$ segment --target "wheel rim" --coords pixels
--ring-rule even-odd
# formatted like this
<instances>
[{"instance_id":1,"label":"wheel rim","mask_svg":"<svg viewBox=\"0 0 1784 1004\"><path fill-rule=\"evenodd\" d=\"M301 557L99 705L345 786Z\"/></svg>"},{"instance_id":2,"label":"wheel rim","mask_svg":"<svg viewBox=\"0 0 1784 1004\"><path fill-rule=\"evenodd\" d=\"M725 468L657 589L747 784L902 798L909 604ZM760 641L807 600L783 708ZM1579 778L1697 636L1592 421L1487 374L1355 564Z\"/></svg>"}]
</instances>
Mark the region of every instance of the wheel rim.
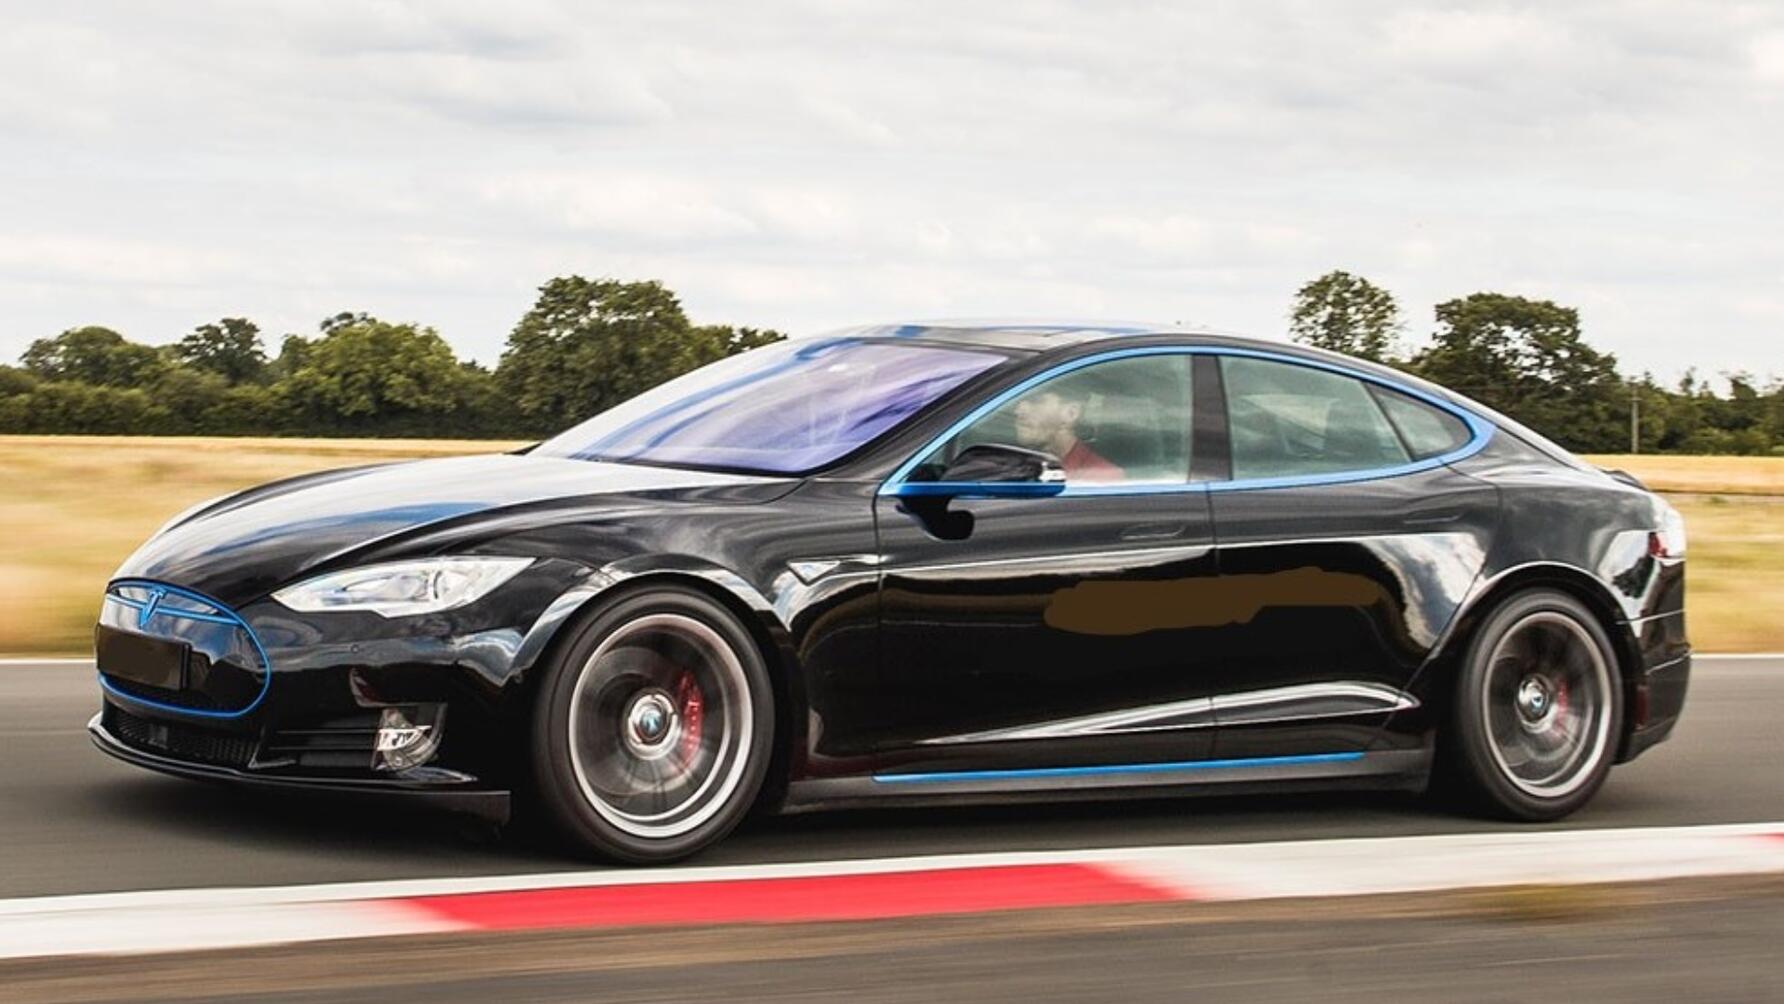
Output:
<instances>
[{"instance_id":1,"label":"wheel rim","mask_svg":"<svg viewBox=\"0 0 1784 1004\"><path fill-rule=\"evenodd\" d=\"M1548 798L1565 796L1585 784L1607 752L1613 699L1611 674L1606 658L1590 632L1574 618L1560 612L1545 611L1528 614L1513 625L1494 647L1482 684L1482 704L1491 752L1504 777L1527 794Z\"/></svg>"},{"instance_id":2,"label":"wheel rim","mask_svg":"<svg viewBox=\"0 0 1784 1004\"><path fill-rule=\"evenodd\" d=\"M572 692L568 720L571 766L586 802L607 822L633 836L661 839L681 835L705 823L724 807L742 779L748 756L754 711L744 668L735 651L714 629L694 618L678 614L651 614L623 624L604 639L581 668Z\"/></svg>"}]
</instances>

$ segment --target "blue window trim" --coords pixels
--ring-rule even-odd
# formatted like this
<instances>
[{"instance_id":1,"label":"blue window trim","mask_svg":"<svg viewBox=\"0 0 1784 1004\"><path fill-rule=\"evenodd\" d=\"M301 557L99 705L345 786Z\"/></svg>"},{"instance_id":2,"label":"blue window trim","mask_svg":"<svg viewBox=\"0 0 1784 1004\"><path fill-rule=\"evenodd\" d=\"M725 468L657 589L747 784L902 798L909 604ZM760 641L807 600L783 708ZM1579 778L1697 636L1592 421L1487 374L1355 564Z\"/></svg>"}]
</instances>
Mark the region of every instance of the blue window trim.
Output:
<instances>
[{"instance_id":1,"label":"blue window trim","mask_svg":"<svg viewBox=\"0 0 1784 1004\"><path fill-rule=\"evenodd\" d=\"M1440 455L1387 468L1372 468L1323 474L1213 481L1067 486L1060 492L1036 492L1036 496L1069 497L1253 490L1361 482L1396 477L1432 469L1467 458L1485 448L1497 427L1469 410L1410 385L1345 366L1288 354L1240 347L1205 345L1199 346L1154 346L1114 350L1071 360L1031 376L981 404L917 450L883 482L876 493L883 496L932 495L972 496L978 484L959 482L909 482L905 480L922 459L975 422L1022 393L1053 378L1091 365L1126 358L1165 355L1207 355L1255 358L1326 371L1390 389L1430 405L1464 422L1472 437L1456 449ZM998 484L994 492L1000 497L1009 497L1008 485Z\"/></svg>"},{"instance_id":2,"label":"blue window trim","mask_svg":"<svg viewBox=\"0 0 1784 1004\"><path fill-rule=\"evenodd\" d=\"M872 775L876 783L922 783L975 782L1067 778L1104 775L1144 774L1217 769L1244 769L1356 762L1367 756L1363 751L1224 759L1085 766L942 772L891 773Z\"/></svg>"},{"instance_id":3,"label":"blue window trim","mask_svg":"<svg viewBox=\"0 0 1784 1004\"><path fill-rule=\"evenodd\" d=\"M101 687L106 693L128 702L186 716L216 719L235 719L249 714L263 702L270 688L273 672L272 663L261 640L252 627L226 604L198 592L154 580L126 578L108 584L104 599L140 611L146 604L115 594L112 590L129 587L153 589L203 603L223 613L215 615L157 605L153 615L238 626L246 633L260 657L263 669L261 690L249 704L237 710L227 711L188 708L129 694L111 685L102 670L97 673Z\"/></svg>"}]
</instances>

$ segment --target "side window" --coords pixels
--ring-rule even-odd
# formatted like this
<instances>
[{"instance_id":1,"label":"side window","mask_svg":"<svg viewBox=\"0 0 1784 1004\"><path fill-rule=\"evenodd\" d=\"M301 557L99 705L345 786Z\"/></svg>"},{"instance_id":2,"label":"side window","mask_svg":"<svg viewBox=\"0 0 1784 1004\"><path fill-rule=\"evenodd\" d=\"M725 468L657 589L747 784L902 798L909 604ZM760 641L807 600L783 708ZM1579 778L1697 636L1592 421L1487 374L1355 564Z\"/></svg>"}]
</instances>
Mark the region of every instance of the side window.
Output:
<instances>
[{"instance_id":1,"label":"side window","mask_svg":"<svg viewBox=\"0 0 1784 1004\"><path fill-rule=\"evenodd\" d=\"M1424 459L1448 453L1459 448L1469 441L1473 434L1467 425L1454 415L1405 394L1379 386L1371 386L1371 391L1415 459Z\"/></svg>"},{"instance_id":2,"label":"side window","mask_svg":"<svg viewBox=\"0 0 1784 1004\"><path fill-rule=\"evenodd\" d=\"M1320 474L1391 467L1409 462L1409 454L1364 381L1312 367L1227 355L1220 360L1229 413L1234 480Z\"/></svg>"},{"instance_id":3,"label":"side window","mask_svg":"<svg viewBox=\"0 0 1784 1004\"><path fill-rule=\"evenodd\" d=\"M912 470L911 481L938 480L950 460L968 446L993 443L1049 452L1061 461L1070 484L1182 483L1188 481L1191 447L1191 356L1184 353L1129 357L1091 365L1065 373L1032 387L996 408L935 449Z\"/></svg>"}]
</instances>

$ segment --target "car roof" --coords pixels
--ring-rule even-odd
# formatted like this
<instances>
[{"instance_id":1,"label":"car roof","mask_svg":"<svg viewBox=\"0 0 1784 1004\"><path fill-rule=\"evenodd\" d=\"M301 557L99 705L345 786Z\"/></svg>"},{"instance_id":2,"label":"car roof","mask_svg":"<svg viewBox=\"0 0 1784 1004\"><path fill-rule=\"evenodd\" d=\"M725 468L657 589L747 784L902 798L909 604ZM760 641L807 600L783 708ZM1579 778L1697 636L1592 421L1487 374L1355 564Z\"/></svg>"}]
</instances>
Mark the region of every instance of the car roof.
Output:
<instances>
[{"instance_id":1,"label":"car roof","mask_svg":"<svg viewBox=\"0 0 1784 1004\"><path fill-rule=\"evenodd\" d=\"M1414 387L1465 407L1484 410L1480 404L1409 373L1384 364L1280 339L1260 339L1183 325L1120 322L954 320L871 325L827 333L827 336L906 341L996 350L1015 356L1078 355L1080 349L1103 347L1117 349L1129 345L1172 345L1222 347L1301 359L1371 375L1389 383Z\"/></svg>"},{"instance_id":2,"label":"car roof","mask_svg":"<svg viewBox=\"0 0 1784 1004\"><path fill-rule=\"evenodd\" d=\"M909 340L1020 352L1042 353L1084 344L1152 336L1193 344L1230 344L1263 348L1283 348L1287 343L1244 338L1179 325L1139 322L1016 320L944 320L870 325L827 334L831 336Z\"/></svg>"}]
</instances>

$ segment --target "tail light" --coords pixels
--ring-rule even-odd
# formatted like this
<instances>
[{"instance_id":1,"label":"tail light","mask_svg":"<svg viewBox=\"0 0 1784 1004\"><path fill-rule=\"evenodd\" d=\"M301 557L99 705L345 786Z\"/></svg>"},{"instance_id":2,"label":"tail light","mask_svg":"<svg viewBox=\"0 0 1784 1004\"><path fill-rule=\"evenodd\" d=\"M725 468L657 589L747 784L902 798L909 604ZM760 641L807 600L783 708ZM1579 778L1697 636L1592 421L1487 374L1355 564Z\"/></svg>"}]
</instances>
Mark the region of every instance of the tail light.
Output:
<instances>
[{"instance_id":1,"label":"tail light","mask_svg":"<svg viewBox=\"0 0 1784 1004\"><path fill-rule=\"evenodd\" d=\"M1660 527L1649 534L1649 554L1657 558L1683 558L1686 552L1687 542L1684 520L1678 511L1671 505L1663 500L1657 500Z\"/></svg>"}]
</instances>

